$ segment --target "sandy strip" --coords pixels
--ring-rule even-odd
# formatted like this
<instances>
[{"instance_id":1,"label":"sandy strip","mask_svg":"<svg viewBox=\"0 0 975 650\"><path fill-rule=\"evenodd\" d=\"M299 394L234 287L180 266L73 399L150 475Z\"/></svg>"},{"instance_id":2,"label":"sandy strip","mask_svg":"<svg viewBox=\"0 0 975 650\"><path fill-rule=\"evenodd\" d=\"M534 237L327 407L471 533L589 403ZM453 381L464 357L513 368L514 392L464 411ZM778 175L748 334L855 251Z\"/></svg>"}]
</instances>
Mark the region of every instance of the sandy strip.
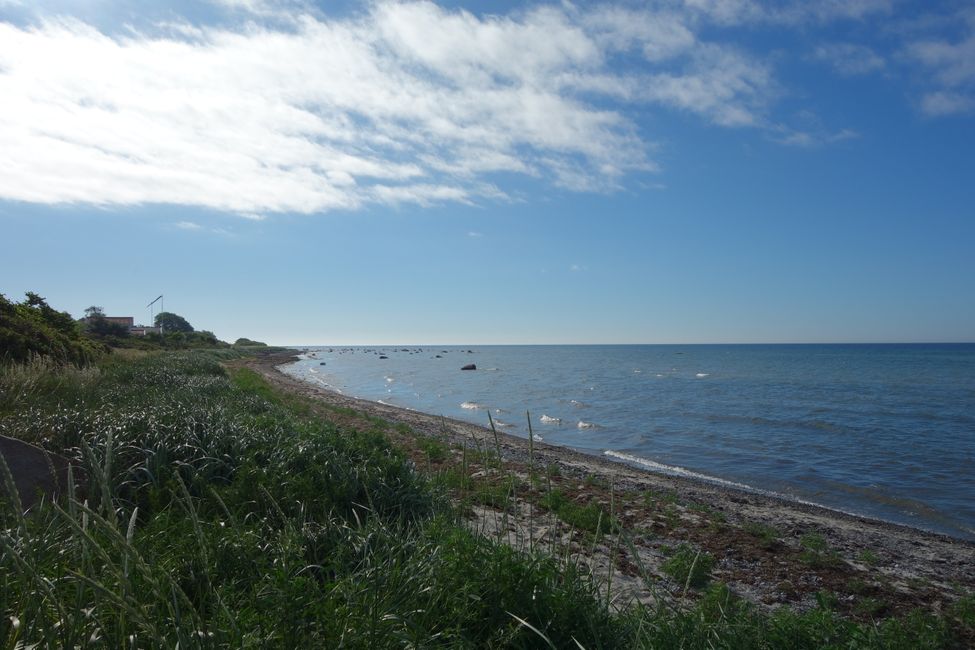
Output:
<instances>
[{"instance_id":1,"label":"sandy strip","mask_svg":"<svg viewBox=\"0 0 975 650\"><path fill-rule=\"evenodd\" d=\"M811 533L820 534L844 561L836 571L803 571L805 564L794 568L781 551L774 558L752 557L751 549L739 548L750 538L722 531L720 542L708 538L707 529L695 525L693 511L680 507L681 530L690 540L706 547L719 557L717 574L743 594L765 604L806 601L817 584L839 591L852 574L862 574L890 591L894 600L903 599L904 609L911 603L937 607L975 589L975 543L887 522L878 521L775 497L682 477L660 474L566 448L538 442L533 444L534 467L558 466L560 475L578 483L612 485L614 493L636 497L648 493L675 493L679 502L720 513L733 531L746 523L761 523L779 531L785 550L800 548L800 538ZM322 402L409 426L416 432L445 439L455 445L500 449L505 462L526 467L529 460L529 441L469 423L342 395L291 377L277 368L296 359L292 353L276 353L243 362L278 387ZM655 547L682 540L673 536L646 542L647 560L653 562ZM879 559L868 566L857 560L866 551ZM635 505L633 519L638 521L641 514ZM540 522L538 533L551 523Z\"/></svg>"}]
</instances>

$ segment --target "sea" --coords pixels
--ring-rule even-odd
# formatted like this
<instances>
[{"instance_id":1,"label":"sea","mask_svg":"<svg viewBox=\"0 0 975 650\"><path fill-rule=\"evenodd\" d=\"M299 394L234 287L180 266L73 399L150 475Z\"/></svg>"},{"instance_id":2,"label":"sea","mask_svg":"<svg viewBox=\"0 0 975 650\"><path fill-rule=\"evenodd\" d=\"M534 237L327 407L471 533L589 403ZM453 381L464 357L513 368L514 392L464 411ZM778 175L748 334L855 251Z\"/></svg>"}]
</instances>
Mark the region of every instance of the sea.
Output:
<instances>
[{"instance_id":1,"label":"sea","mask_svg":"<svg viewBox=\"0 0 975 650\"><path fill-rule=\"evenodd\" d=\"M845 345L631 345L455 346L405 345L374 347L308 346L298 362L284 369L295 377L348 395L489 426L489 414L500 431L570 448L647 469L765 493L971 540L975 539L975 344ZM472 363L477 370L461 370Z\"/></svg>"}]
</instances>

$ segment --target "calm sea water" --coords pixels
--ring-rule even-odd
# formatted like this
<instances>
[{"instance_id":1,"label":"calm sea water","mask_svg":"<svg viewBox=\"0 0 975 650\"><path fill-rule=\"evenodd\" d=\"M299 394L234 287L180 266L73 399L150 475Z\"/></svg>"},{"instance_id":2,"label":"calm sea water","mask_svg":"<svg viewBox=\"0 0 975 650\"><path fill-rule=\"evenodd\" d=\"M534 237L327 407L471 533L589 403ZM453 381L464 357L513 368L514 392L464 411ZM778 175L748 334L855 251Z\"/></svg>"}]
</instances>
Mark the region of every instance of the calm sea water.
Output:
<instances>
[{"instance_id":1,"label":"calm sea water","mask_svg":"<svg viewBox=\"0 0 975 650\"><path fill-rule=\"evenodd\" d=\"M488 425L488 411L506 433L528 436L527 411L534 433L546 441L660 470L738 484L830 507L975 540L975 345L776 345L482 346L403 346L375 348L310 347L304 360L288 368L292 375L351 395ZM469 362L477 365L477 371L460 371Z\"/></svg>"}]
</instances>

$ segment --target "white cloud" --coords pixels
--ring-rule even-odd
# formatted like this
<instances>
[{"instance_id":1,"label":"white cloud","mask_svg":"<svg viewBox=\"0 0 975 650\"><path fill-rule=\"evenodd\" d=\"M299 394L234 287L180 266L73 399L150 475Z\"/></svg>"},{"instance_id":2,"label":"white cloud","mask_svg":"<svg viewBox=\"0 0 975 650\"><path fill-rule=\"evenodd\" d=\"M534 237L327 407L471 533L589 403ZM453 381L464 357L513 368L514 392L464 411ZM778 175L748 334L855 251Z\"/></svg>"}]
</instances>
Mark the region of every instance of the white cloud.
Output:
<instances>
[{"instance_id":1,"label":"white cloud","mask_svg":"<svg viewBox=\"0 0 975 650\"><path fill-rule=\"evenodd\" d=\"M851 129L843 129L833 132L825 132L821 130L795 130L782 127L780 136L773 139L783 145L806 148L813 148L844 141L859 138L861 134Z\"/></svg>"},{"instance_id":2,"label":"white cloud","mask_svg":"<svg viewBox=\"0 0 975 650\"><path fill-rule=\"evenodd\" d=\"M851 43L827 43L816 47L812 55L814 60L828 64L841 75L848 76L859 76L882 70L886 64L884 59L871 49L865 46Z\"/></svg>"},{"instance_id":3,"label":"white cloud","mask_svg":"<svg viewBox=\"0 0 975 650\"><path fill-rule=\"evenodd\" d=\"M924 94L921 101L921 108L924 113L933 116L943 116L955 114L972 112L975 107L975 98L957 93L942 91L938 91Z\"/></svg>"},{"instance_id":4,"label":"white cloud","mask_svg":"<svg viewBox=\"0 0 975 650\"><path fill-rule=\"evenodd\" d=\"M769 23L774 24L803 25L815 23L825 23L838 20L861 20L873 14L887 14L893 10L893 0L781 0L763 3L756 0L684 0L684 5L710 20L724 25Z\"/></svg>"},{"instance_id":5,"label":"white cloud","mask_svg":"<svg viewBox=\"0 0 975 650\"><path fill-rule=\"evenodd\" d=\"M907 55L920 64L928 73L933 75L934 89L929 89L921 99L921 110L929 115L938 116L971 112L975 107L975 15L967 21L967 33L963 38L955 42L943 39L934 39L915 41L907 46Z\"/></svg>"},{"instance_id":6,"label":"white cloud","mask_svg":"<svg viewBox=\"0 0 975 650\"><path fill-rule=\"evenodd\" d=\"M483 233L475 231L469 231L467 234L468 237L473 238L481 238L484 236Z\"/></svg>"},{"instance_id":7,"label":"white cloud","mask_svg":"<svg viewBox=\"0 0 975 650\"><path fill-rule=\"evenodd\" d=\"M766 103L776 94L775 86L769 66L727 46L701 45L696 48L691 64L687 69L677 73L669 72L651 76L642 92L644 97L674 107L690 111L706 117L714 123L725 126L752 126L761 123Z\"/></svg>"},{"instance_id":8,"label":"white cloud","mask_svg":"<svg viewBox=\"0 0 975 650\"><path fill-rule=\"evenodd\" d=\"M515 174L574 191L612 191L623 187L630 174L656 171L650 134L640 132L635 115L648 107L676 109L721 126L770 128L767 113L779 90L770 65L749 53L701 38L701 21L770 20L767 10L747 0L664 0L642 9L606 6L542 5L504 15L478 15L425 2L376 1L352 16L333 18L295 10L297 0L210 0L234 13L282 18L267 24L249 18L238 27L195 25L177 21L112 35L77 20L40 18L27 28L0 22L0 198L27 202L126 205L154 203L202 206L257 219L277 213L352 210L371 203L397 205L510 200L497 176ZM820 12L839 14L842 3L828 2ZM872 11L883 2L851 3Z\"/></svg>"},{"instance_id":9,"label":"white cloud","mask_svg":"<svg viewBox=\"0 0 975 650\"><path fill-rule=\"evenodd\" d=\"M201 230L202 226L194 222L186 221L181 221L174 224L177 228L185 230Z\"/></svg>"}]
</instances>

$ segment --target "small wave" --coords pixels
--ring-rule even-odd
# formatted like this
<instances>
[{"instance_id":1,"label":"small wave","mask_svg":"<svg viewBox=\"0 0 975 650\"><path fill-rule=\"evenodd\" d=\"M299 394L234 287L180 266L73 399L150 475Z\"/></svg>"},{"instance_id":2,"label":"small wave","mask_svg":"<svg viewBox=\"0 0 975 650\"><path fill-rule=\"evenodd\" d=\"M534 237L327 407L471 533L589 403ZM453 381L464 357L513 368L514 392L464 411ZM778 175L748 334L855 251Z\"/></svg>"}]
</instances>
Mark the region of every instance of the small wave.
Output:
<instances>
[{"instance_id":1,"label":"small wave","mask_svg":"<svg viewBox=\"0 0 975 650\"><path fill-rule=\"evenodd\" d=\"M694 376L697 378L705 378L711 375L709 374L711 373L698 373Z\"/></svg>"},{"instance_id":2,"label":"small wave","mask_svg":"<svg viewBox=\"0 0 975 650\"><path fill-rule=\"evenodd\" d=\"M395 381L395 378L390 376L385 376L384 378L387 383L391 383Z\"/></svg>"},{"instance_id":3,"label":"small wave","mask_svg":"<svg viewBox=\"0 0 975 650\"><path fill-rule=\"evenodd\" d=\"M496 427L503 428L508 428L512 426L510 423L507 423L502 421L498 419L493 419L493 422Z\"/></svg>"},{"instance_id":4,"label":"small wave","mask_svg":"<svg viewBox=\"0 0 975 650\"><path fill-rule=\"evenodd\" d=\"M309 371L307 372L314 374L318 374L319 371L313 368L311 368L307 370Z\"/></svg>"},{"instance_id":5,"label":"small wave","mask_svg":"<svg viewBox=\"0 0 975 650\"><path fill-rule=\"evenodd\" d=\"M544 414L539 418L541 423L548 424L561 424L562 421L561 418L551 417Z\"/></svg>"},{"instance_id":6,"label":"small wave","mask_svg":"<svg viewBox=\"0 0 975 650\"><path fill-rule=\"evenodd\" d=\"M460 404L461 408L469 410L479 410L483 408L483 406L475 402L470 402L466 401Z\"/></svg>"},{"instance_id":7,"label":"small wave","mask_svg":"<svg viewBox=\"0 0 975 650\"><path fill-rule=\"evenodd\" d=\"M596 429L601 428L597 424L580 420L577 424L577 428L582 429Z\"/></svg>"},{"instance_id":8,"label":"small wave","mask_svg":"<svg viewBox=\"0 0 975 650\"><path fill-rule=\"evenodd\" d=\"M537 434L532 433L532 439L536 442L540 442L544 441L543 437Z\"/></svg>"},{"instance_id":9,"label":"small wave","mask_svg":"<svg viewBox=\"0 0 975 650\"><path fill-rule=\"evenodd\" d=\"M604 455L616 458L664 473L691 478L753 492L760 491L748 485L699 473L677 466L671 466L627 453L610 450L605 450Z\"/></svg>"},{"instance_id":10,"label":"small wave","mask_svg":"<svg viewBox=\"0 0 975 650\"><path fill-rule=\"evenodd\" d=\"M509 410L501 408L496 408L495 407L494 412L498 414L504 414L509 413Z\"/></svg>"},{"instance_id":11,"label":"small wave","mask_svg":"<svg viewBox=\"0 0 975 650\"><path fill-rule=\"evenodd\" d=\"M572 399L574 400L570 400L570 404L577 408L588 408L589 405L583 402L576 400Z\"/></svg>"}]
</instances>

